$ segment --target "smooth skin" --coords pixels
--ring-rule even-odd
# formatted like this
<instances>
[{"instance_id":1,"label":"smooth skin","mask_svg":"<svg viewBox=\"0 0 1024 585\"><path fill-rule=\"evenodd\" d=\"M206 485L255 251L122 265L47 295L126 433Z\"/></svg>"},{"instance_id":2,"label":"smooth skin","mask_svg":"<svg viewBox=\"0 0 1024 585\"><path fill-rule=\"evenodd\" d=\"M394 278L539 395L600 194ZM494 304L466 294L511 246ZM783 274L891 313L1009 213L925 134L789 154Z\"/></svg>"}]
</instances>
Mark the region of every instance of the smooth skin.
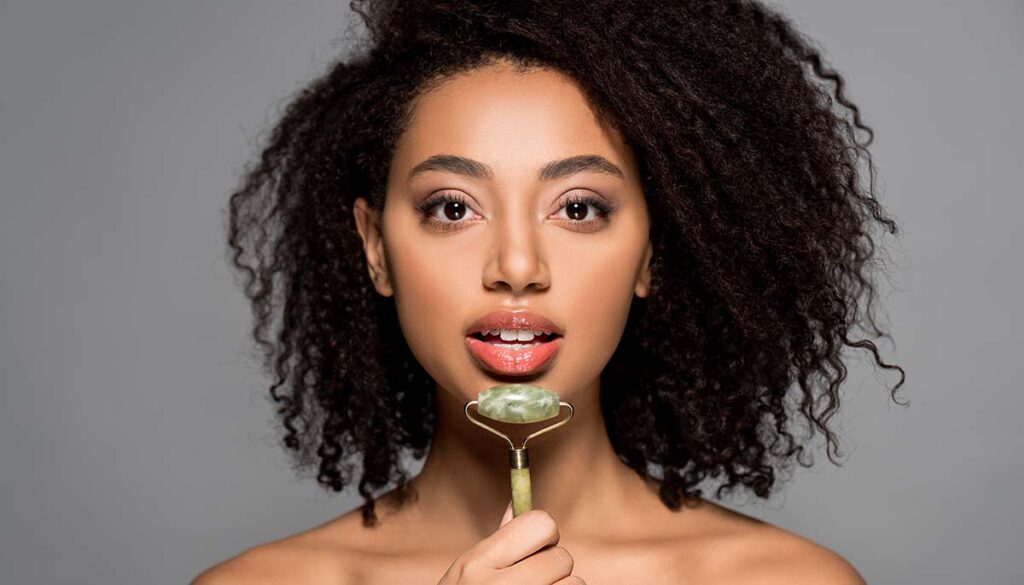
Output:
<instances>
[{"instance_id":1,"label":"smooth skin","mask_svg":"<svg viewBox=\"0 0 1024 585\"><path fill-rule=\"evenodd\" d=\"M795 534L705 500L674 513L659 500L655 483L645 481L618 459L607 436L599 401L599 376L620 341L633 298L649 295L652 246L649 239L650 220L634 156L616 129L598 119L573 80L551 69L518 70L508 62L498 61L448 79L415 102L412 117L393 154L383 212L378 214L360 197L353 211L376 292L394 297L402 330L415 356L436 382L438 417L435 439L420 474L412 480L420 498L398 511L389 492L378 501L379 527L364 529L358 509L305 532L254 547L202 573L192 585L248 583L467 585L473 583L702 584L863 585L859 573L837 553ZM554 389L576 408L572 422L529 442L534 510L511 519L507 443L466 421L462 406L484 388L515 380ZM560 353L537 374L514 378L498 375L477 364L464 344L466 327L484 312L522 307L544 314L562 328L564 337ZM581 156L608 161L556 178L540 178L550 163ZM460 166L433 165L423 172L412 172L421 162L438 155L469 159ZM421 212L416 206L439 194L459 197L465 206L441 202ZM566 205L571 197L591 197L600 204ZM520 425L522 434L544 426Z\"/></svg>"}]
</instances>

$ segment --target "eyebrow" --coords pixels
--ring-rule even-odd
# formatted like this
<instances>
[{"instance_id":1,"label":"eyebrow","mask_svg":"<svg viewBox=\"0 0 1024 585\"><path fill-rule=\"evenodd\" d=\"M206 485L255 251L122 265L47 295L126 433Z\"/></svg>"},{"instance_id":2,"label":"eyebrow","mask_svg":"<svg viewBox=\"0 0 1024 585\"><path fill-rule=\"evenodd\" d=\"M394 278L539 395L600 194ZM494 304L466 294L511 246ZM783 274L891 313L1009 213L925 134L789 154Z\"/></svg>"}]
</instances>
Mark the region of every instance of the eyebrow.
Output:
<instances>
[{"instance_id":1,"label":"eyebrow","mask_svg":"<svg viewBox=\"0 0 1024 585\"><path fill-rule=\"evenodd\" d=\"M623 171L617 166L602 156L593 154L579 155L547 163L541 170L538 176L539 180L553 180L586 171L598 172L625 178ZM494 175L493 171L488 165L468 158L455 155L434 155L417 164L409 173L409 179L418 174L429 171L445 171L478 179L493 179Z\"/></svg>"}]
</instances>

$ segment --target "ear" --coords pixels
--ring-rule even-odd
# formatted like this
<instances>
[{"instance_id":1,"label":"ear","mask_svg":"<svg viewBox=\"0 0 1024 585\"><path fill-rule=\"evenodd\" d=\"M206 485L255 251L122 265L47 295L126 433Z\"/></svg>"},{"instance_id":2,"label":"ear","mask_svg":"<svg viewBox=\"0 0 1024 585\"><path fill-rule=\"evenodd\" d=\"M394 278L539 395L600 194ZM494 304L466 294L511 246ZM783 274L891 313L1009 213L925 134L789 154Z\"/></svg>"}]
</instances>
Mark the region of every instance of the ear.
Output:
<instances>
[{"instance_id":1,"label":"ear","mask_svg":"<svg viewBox=\"0 0 1024 585\"><path fill-rule=\"evenodd\" d=\"M635 287L635 293L638 297L643 298L647 297L650 293L651 279L651 271L650 266L653 253L653 245L649 239L645 248L644 257Z\"/></svg>"},{"instance_id":2,"label":"ear","mask_svg":"<svg viewBox=\"0 0 1024 585\"><path fill-rule=\"evenodd\" d=\"M358 231L362 239L364 252L370 277L378 293L384 296L391 296L394 292L390 281L384 244L382 225L379 211L371 207L365 198L359 196L354 203L353 212Z\"/></svg>"}]
</instances>

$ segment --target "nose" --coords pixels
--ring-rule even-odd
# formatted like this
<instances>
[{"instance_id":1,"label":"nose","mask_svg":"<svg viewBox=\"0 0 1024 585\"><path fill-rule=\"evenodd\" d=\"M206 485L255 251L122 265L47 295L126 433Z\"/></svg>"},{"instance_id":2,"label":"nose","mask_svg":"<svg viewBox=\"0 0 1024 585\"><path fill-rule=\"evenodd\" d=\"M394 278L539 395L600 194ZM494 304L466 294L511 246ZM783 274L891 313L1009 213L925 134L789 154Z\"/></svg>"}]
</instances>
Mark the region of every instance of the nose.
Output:
<instances>
[{"instance_id":1,"label":"nose","mask_svg":"<svg viewBox=\"0 0 1024 585\"><path fill-rule=\"evenodd\" d=\"M483 272L483 285L492 291L505 289L517 295L529 289L542 290L550 286L550 273L540 236L540 228L528 213L522 213L523 221L513 221L499 222L495 230L495 240L492 247L493 251Z\"/></svg>"}]
</instances>

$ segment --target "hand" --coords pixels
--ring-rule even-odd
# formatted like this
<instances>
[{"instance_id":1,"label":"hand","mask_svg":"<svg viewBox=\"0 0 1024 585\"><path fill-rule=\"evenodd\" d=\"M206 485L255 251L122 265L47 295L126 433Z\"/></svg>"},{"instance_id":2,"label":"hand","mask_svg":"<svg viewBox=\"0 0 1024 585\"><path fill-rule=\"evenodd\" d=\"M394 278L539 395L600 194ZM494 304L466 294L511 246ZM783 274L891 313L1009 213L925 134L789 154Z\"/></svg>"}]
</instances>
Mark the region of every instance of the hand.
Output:
<instances>
[{"instance_id":1,"label":"hand","mask_svg":"<svg viewBox=\"0 0 1024 585\"><path fill-rule=\"evenodd\" d=\"M574 564L573 558L565 548L556 546L560 538L556 523L551 515L544 510L534 509L513 518L511 501L496 531L476 544L457 558L437 585L586 585L582 578L571 575Z\"/></svg>"}]
</instances>

